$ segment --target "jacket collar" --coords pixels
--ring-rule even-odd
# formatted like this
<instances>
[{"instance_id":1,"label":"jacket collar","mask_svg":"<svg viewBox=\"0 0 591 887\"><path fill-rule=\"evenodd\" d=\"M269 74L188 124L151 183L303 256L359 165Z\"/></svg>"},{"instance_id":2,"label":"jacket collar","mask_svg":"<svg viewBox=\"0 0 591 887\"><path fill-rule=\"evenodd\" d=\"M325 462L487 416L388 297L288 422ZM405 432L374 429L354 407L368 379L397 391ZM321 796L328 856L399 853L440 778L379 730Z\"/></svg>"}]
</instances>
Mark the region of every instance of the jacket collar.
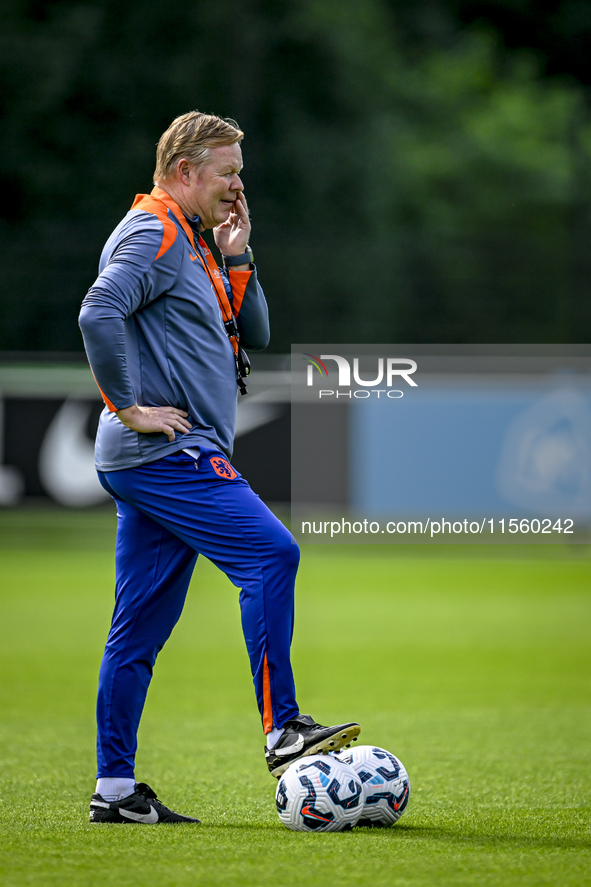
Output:
<instances>
[{"instance_id":1,"label":"jacket collar","mask_svg":"<svg viewBox=\"0 0 591 887\"><path fill-rule=\"evenodd\" d=\"M200 234L200 218L198 214L191 218L185 215L178 205L168 193L156 185L151 192L151 196L159 200L167 206L178 220L194 247L195 238L199 239Z\"/></svg>"}]
</instances>

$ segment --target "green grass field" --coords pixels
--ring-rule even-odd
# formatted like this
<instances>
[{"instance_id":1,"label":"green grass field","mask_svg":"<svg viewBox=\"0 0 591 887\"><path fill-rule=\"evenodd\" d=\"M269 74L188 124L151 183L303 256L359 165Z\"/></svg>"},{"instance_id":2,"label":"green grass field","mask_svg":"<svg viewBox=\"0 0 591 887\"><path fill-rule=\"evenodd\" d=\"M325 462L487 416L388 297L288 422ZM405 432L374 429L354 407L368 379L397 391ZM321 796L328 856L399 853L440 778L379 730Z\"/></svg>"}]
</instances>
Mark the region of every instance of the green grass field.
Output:
<instances>
[{"instance_id":1,"label":"green grass field","mask_svg":"<svg viewBox=\"0 0 591 887\"><path fill-rule=\"evenodd\" d=\"M90 826L87 807L94 784L94 699L98 666L113 603L113 513L28 510L0 514L1 613L0 632L0 884L15 887L26 885L274 885L578 885L591 884L590 636L591 559L586 548L345 547L304 547L298 590L294 661L301 709L325 723L357 717L363 725L360 741L383 745L400 757L409 771L413 791L407 812L395 827L381 831L359 829L343 834L307 834L287 832L275 815L275 781L267 774L262 755L263 743L240 626L236 589L207 561L198 563L185 613L159 660L141 728L137 776L155 787L165 803L203 819L198 827Z\"/></svg>"}]
</instances>

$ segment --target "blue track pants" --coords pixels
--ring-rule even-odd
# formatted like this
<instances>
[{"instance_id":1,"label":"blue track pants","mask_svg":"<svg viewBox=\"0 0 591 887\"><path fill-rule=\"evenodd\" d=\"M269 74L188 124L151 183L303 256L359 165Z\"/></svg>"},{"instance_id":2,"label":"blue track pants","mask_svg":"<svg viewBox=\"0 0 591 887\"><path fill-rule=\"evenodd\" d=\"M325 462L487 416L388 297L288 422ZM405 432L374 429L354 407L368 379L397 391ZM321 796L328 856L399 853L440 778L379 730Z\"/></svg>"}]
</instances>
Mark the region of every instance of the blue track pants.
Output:
<instances>
[{"instance_id":1,"label":"blue track pants","mask_svg":"<svg viewBox=\"0 0 591 887\"><path fill-rule=\"evenodd\" d=\"M239 589L242 625L251 665L257 701L265 732L298 714L290 656L294 611L294 587L300 552L291 535L218 450L201 449L198 461L182 451L140 467L112 472L98 472L101 483L117 502L118 514L116 553L116 605L100 671L97 710L97 739L98 777L133 777L138 728L156 656L167 640L182 611L191 577L199 552L214 562Z\"/></svg>"}]
</instances>

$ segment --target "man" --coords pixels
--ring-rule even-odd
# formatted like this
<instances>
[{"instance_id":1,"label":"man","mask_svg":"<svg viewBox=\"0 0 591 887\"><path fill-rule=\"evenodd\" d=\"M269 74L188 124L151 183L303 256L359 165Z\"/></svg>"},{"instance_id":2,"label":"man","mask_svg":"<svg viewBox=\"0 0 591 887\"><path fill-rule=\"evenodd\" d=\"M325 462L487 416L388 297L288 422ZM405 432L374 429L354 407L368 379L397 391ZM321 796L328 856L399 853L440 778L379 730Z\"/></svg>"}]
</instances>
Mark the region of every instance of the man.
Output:
<instances>
[{"instance_id":1,"label":"man","mask_svg":"<svg viewBox=\"0 0 591 887\"><path fill-rule=\"evenodd\" d=\"M100 671L97 710L97 786L90 805L90 822L142 823L199 821L166 808L147 784L134 782L137 731L155 659L179 618L198 553L210 558L240 590L242 623L267 744L265 754L269 771L278 778L294 759L341 747L357 737L361 727L353 722L325 728L299 712L290 662L294 584L300 554L293 539L230 463L234 434L237 390L245 394L248 360L241 348L262 349L269 343L268 312L249 248L250 222L240 177L242 133L235 122L195 111L177 118L159 140L153 192L137 196L131 210L111 235L100 258L100 275L83 302L79 320L89 361L106 405L100 420L96 444L96 464L100 481L117 503L116 605ZM225 265L220 270L199 233L211 228Z\"/></svg>"}]
</instances>

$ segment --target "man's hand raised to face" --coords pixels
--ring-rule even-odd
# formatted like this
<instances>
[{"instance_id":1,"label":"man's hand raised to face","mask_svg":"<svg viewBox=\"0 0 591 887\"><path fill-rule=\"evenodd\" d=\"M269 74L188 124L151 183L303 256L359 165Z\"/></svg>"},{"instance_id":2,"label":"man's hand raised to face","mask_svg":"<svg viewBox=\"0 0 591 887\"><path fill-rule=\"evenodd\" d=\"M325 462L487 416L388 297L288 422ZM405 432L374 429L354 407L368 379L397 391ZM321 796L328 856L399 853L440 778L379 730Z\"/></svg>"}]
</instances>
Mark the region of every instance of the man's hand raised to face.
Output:
<instances>
[{"instance_id":1,"label":"man's hand raised to face","mask_svg":"<svg viewBox=\"0 0 591 887\"><path fill-rule=\"evenodd\" d=\"M242 191L238 191L233 208L227 220L213 229L214 238L219 251L225 256L236 256L241 255L246 251L251 231L251 227L246 200ZM233 266L238 270L248 270L248 262L243 265Z\"/></svg>"}]
</instances>

